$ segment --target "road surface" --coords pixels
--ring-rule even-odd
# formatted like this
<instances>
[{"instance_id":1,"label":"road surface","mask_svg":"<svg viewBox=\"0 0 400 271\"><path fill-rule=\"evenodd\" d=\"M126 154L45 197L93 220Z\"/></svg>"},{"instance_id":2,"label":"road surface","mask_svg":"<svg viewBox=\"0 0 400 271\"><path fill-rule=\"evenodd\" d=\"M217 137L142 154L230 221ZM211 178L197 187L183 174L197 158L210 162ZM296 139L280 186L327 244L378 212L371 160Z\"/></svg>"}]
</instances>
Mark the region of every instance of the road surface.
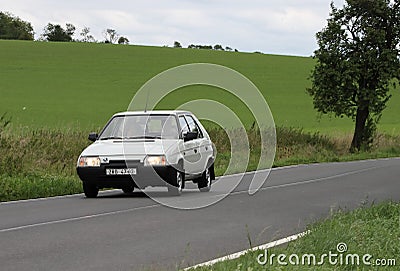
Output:
<instances>
[{"instance_id":1,"label":"road surface","mask_svg":"<svg viewBox=\"0 0 400 271\"><path fill-rule=\"evenodd\" d=\"M243 181L232 194L216 204L209 207L196 210L179 210L162 206L141 192L126 195L118 191L103 193L96 199L87 199L81 195L0 204L0 270L175 270L249 248L248 233L254 246L304 231L307 224L329 214L331 210L339 207L352 209L367 201L400 200L400 159L384 159L367 161L305 165L276 169L272 171L269 178L260 191L250 197L247 190L252 173L247 174ZM213 190L208 193L183 192L182 196L169 199L189 202L198 198L214 196L221 192ZM163 197L165 192L154 192L154 196Z\"/></svg>"}]
</instances>

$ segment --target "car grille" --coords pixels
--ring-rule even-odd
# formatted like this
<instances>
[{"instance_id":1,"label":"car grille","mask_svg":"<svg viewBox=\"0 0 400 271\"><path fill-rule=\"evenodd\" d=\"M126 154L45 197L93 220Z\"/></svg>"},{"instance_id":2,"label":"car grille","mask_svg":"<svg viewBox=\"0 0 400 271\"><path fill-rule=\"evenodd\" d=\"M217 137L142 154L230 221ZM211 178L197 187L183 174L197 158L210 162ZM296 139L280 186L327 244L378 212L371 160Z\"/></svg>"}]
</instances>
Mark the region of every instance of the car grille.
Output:
<instances>
[{"instance_id":1,"label":"car grille","mask_svg":"<svg viewBox=\"0 0 400 271\"><path fill-rule=\"evenodd\" d=\"M136 167L140 164L140 160L126 160L128 161L122 160L113 160L115 161L110 161L109 163L105 165L105 168L123 168Z\"/></svg>"}]
</instances>

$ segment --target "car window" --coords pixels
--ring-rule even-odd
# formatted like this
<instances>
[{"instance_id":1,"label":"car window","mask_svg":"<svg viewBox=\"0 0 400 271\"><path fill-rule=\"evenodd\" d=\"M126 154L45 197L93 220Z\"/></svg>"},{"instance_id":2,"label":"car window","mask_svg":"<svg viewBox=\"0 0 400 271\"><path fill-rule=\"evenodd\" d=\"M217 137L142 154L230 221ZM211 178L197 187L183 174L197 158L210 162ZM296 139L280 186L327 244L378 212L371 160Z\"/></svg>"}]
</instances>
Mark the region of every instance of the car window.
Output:
<instances>
[{"instance_id":1,"label":"car window","mask_svg":"<svg viewBox=\"0 0 400 271\"><path fill-rule=\"evenodd\" d=\"M149 137L162 138L177 139L179 134L178 133L178 128L177 124L176 117L172 115L130 115L126 116L118 116L112 119L104 129L101 135L100 134L100 139L117 138L134 138Z\"/></svg>"},{"instance_id":2,"label":"car window","mask_svg":"<svg viewBox=\"0 0 400 271\"><path fill-rule=\"evenodd\" d=\"M176 117L171 115L167 119L163 119L161 123L162 127L161 126L162 132L162 138L173 139L175 139L179 137L178 128Z\"/></svg>"},{"instance_id":3,"label":"car window","mask_svg":"<svg viewBox=\"0 0 400 271\"><path fill-rule=\"evenodd\" d=\"M185 133L189 131L189 128L184 116L179 116L179 121L181 129L181 133Z\"/></svg>"},{"instance_id":4,"label":"car window","mask_svg":"<svg viewBox=\"0 0 400 271\"><path fill-rule=\"evenodd\" d=\"M160 133L162 130L162 123L160 119L150 119L147 124L147 132L152 134L156 133Z\"/></svg>"},{"instance_id":5,"label":"car window","mask_svg":"<svg viewBox=\"0 0 400 271\"><path fill-rule=\"evenodd\" d=\"M122 137L122 130L124 119L120 117L116 117L112 119L104 129L101 135L102 138L115 137Z\"/></svg>"},{"instance_id":6,"label":"car window","mask_svg":"<svg viewBox=\"0 0 400 271\"><path fill-rule=\"evenodd\" d=\"M202 138L203 136L201 129L199 127L196 122L193 118L192 116L188 115L185 116L189 126L190 131L193 132L198 132L198 138Z\"/></svg>"},{"instance_id":7,"label":"car window","mask_svg":"<svg viewBox=\"0 0 400 271\"><path fill-rule=\"evenodd\" d=\"M145 134L146 123L144 118L132 117L128 117L128 116L123 118L124 121L123 126L120 127L121 131L121 133L125 139L126 138L139 137Z\"/></svg>"}]
</instances>

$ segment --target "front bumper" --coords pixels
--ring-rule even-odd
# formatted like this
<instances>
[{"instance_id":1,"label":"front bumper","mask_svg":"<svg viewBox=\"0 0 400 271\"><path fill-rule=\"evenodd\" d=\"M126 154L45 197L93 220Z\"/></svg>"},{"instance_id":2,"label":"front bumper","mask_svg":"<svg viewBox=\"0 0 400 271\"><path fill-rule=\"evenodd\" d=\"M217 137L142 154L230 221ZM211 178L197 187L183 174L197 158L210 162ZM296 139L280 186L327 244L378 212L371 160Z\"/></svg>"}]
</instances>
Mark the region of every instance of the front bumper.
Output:
<instances>
[{"instance_id":1,"label":"front bumper","mask_svg":"<svg viewBox=\"0 0 400 271\"><path fill-rule=\"evenodd\" d=\"M107 164L103 164L99 167L77 167L77 174L82 181L94 184L101 189L102 188L113 188L136 187L143 189L149 186L167 186L171 175L172 166L161 166L153 167L145 166L141 163L137 161L113 161ZM106 175L106 169L125 169L128 168L136 168L136 174L132 175Z\"/></svg>"}]
</instances>

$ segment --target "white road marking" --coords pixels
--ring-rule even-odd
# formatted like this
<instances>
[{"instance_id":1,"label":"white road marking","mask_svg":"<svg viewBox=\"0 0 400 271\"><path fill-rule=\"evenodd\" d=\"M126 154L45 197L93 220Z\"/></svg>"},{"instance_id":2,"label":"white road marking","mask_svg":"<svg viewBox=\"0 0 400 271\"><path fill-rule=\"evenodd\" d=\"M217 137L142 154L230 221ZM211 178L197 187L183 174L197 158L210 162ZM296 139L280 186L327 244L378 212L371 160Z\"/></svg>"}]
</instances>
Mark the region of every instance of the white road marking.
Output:
<instances>
[{"instance_id":1,"label":"white road marking","mask_svg":"<svg viewBox=\"0 0 400 271\"><path fill-rule=\"evenodd\" d=\"M263 250L275 247L295 240L308 234L309 230L304 232L293 235L265 244L249 249L241 251L231 254L215 259L195 265L184 269L185 271L194 269L200 267L207 266L211 266L219 262L236 259L244 255L249 252L260 250Z\"/></svg>"},{"instance_id":2,"label":"white road marking","mask_svg":"<svg viewBox=\"0 0 400 271\"><path fill-rule=\"evenodd\" d=\"M0 202L0 206L3 205L15 204L24 203L35 202L40 201L53 200L70 198L79 197L84 197L84 193L79 193L81 194L75 194L59 196L47 197L31 199L21 200L12 201L4 202ZM120 189L113 189L111 190L99 191L99 195L105 195L110 194L117 191L120 191Z\"/></svg>"},{"instance_id":3,"label":"white road marking","mask_svg":"<svg viewBox=\"0 0 400 271\"><path fill-rule=\"evenodd\" d=\"M287 187L305 184L314 183L323 181L337 178L356 174L384 167L385 166L374 166L376 167L372 167L364 169L356 170L348 172L338 174L319 178L309 180L305 180L296 182L283 184L271 186L263 187L265 188L260 188L259 191L262 191L270 189L282 188ZM248 192L247 190L245 191L232 192L231 195L236 195L234 194Z\"/></svg>"},{"instance_id":4,"label":"white road marking","mask_svg":"<svg viewBox=\"0 0 400 271\"><path fill-rule=\"evenodd\" d=\"M87 219L100 217L110 215L125 213L138 210L148 209L161 206L160 204L153 204L155 205L151 205L139 207L128 209L96 214L77 217L51 221L39 223L30 224L22 226L15 227L3 229L0 230L0 233L8 232L13 231L31 228L41 226L50 225L68 222L77 221Z\"/></svg>"}]
</instances>

